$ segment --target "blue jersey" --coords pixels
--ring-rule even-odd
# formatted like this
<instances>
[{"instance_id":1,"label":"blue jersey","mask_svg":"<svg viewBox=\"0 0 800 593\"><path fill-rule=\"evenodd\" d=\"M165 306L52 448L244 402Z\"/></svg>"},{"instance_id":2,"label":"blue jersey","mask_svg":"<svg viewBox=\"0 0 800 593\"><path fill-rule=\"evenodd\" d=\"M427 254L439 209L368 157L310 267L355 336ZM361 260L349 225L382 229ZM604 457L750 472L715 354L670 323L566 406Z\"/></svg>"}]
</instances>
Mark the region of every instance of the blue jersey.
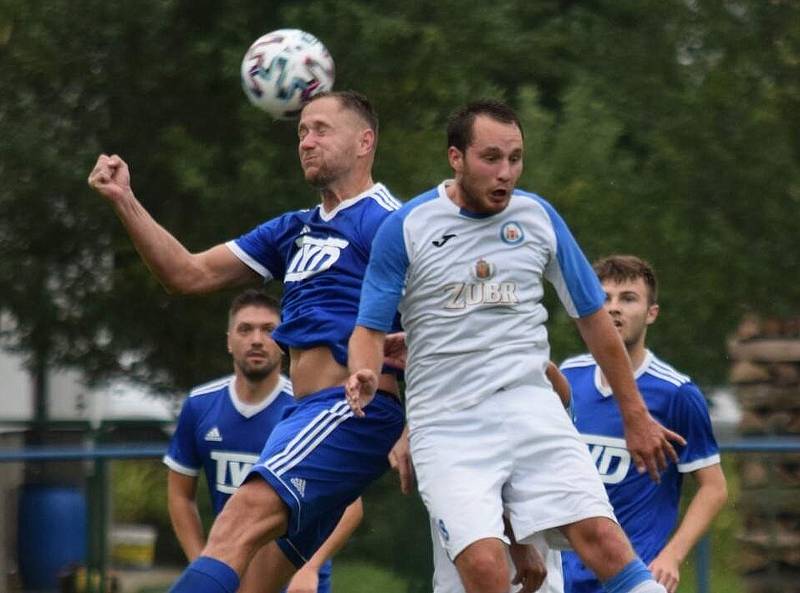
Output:
<instances>
[{"instance_id":1,"label":"blue jersey","mask_svg":"<svg viewBox=\"0 0 800 593\"><path fill-rule=\"evenodd\" d=\"M363 279L370 254L374 235L385 218L401 205L382 184L376 184L364 193L343 202L331 212L324 212L321 207L288 213L266 222L227 245L243 262L266 279L283 280L282 322L272 335L282 347L305 349L320 345L327 346L341 365L347 365L347 342L355 324Z\"/></svg>"},{"instance_id":2,"label":"blue jersey","mask_svg":"<svg viewBox=\"0 0 800 593\"><path fill-rule=\"evenodd\" d=\"M671 464L662 474L660 485L653 482L647 473L639 474L632 462L624 440L623 424L618 406L609 388L601 384L601 372L590 354L567 359L560 368L572 387L575 424L583 439L587 443L602 478L615 514L637 553L646 564L650 563L664 547L677 523L681 488L683 475L720 462L719 450L713 434L705 398L689 377L680 373L648 351L642 365L635 372L636 382L651 415L665 427L682 435L688 443L683 447L677 447L679 462ZM601 593L603 589L591 571L583 565L575 553L563 553L567 593Z\"/></svg>"},{"instance_id":3,"label":"blue jersey","mask_svg":"<svg viewBox=\"0 0 800 593\"><path fill-rule=\"evenodd\" d=\"M197 476L202 468L205 474L215 514L219 513L230 496L242 482L261 452L267 438L284 415L287 408L295 403L288 379L281 377L274 391L261 403L254 405L241 402L235 393L232 375L200 386L192 390L184 403L164 461L169 468L184 475Z\"/></svg>"}]
</instances>

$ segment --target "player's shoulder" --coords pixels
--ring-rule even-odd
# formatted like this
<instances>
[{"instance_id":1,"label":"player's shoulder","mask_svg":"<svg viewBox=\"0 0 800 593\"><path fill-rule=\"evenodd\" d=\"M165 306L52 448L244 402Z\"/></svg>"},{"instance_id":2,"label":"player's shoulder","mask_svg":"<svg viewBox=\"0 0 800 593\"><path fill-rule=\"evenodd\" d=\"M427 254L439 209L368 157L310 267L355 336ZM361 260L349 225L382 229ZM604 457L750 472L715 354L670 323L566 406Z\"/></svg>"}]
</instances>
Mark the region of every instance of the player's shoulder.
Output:
<instances>
[{"instance_id":1,"label":"player's shoulder","mask_svg":"<svg viewBox=\"0 0 800 593\"><path fill-rule=\"evenodd\" d=\"M691 377L677 370L671 365L654 355L652 352L648 351L648 362L644 373L650 380L660 382L667 386L672 386L676 391L684 386L692 383Z\"/></svg>"},{"instance_id":2,"label":"player's shoulder","mask_svg":"<svg viewBox=\"0 0 800 593\"><path fill-rule=\"evenodd\" d=\"M562 371L571 369L592 368L596 366L596 362L594 358L591 354L586 353L568 358L563 361L559 367Z\"/></svg>"},{"instance_id":3,"label":"player's shoulder","mask_svg":"<svg viewBox=\"0 0 800 593\"><path fill-rule=\"evenodd\" d=\"M232 379L234 375L226 375L226 376L203 383L192 388L189 393L189 398L197 398L203 396L210 396L221 393L226 393Z\"/></svg>"},{"instance_id":4,"label":"player's shoulder","mask_svg":"<svg viewBox=\"0 0 800 593\"><path fill-rule=\"evenodd\" d=\"M364 196L366 199L363 203L372 205L376 208L381 209L387 212L392 212L401 208L403 204L392 193L392 192L381 183L377 183L370 188Z\"/></svg>"}]
</instances>

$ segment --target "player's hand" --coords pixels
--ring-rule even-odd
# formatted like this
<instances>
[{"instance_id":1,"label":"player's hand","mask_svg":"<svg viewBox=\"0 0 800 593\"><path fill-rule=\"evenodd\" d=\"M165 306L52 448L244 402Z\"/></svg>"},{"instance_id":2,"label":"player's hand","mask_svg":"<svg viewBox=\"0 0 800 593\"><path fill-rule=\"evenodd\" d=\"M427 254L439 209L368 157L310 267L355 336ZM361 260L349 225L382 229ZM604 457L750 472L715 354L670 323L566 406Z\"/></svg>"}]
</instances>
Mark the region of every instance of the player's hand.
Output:
<instances>
[{"instance_id":1,"label":"player's hand","mask_svg":"<svg viewBox=\"0 0 800 593\"><path fill-rule=\"evenodd\" d=\"M680 435L667 429L653 419L645 409L642 413L624 418L626 443L638 472L643 474L646 470L655 483L660 483L660 473L666 469L670 461L678 463L678 456L671 442L681 445L686 445L685 439Z\"/></svg>"},{"instance_id":2,"label":"player's hand","mask_svg":"<svg viewBox=\"0 0 800 593\"><path fill-rule=\"evenodd\" d=\"M391 468L398 472L400 483L401 492L406 495L410 493L415 480L413 467L410 452L408 433L408 428L406 425L400 437L391 450L388 457Z\"/></svg>"},{"instance_id":3,"label":"player's hand","mask_svg":"<svg viewBox=\"0 0 800 593\"><path fill-rule=\"evenodd\" d=\"M317 593L319 581L318 572L314 569L305 565L297 571L290 581L286 589L286 593Z\"/></svg>"},{"instance_id":4,"label":"player's hand","mask_svg":"<svg viewBox=\"0 0 800 593\"><path fill-rule=\"evenodd\" d=\"M391 367L404 370L406 365L407 349L405 339L405 332L398 332L387 334L384 343L384 364Z\"/></svg>"},{"instance_id":5,"label":"player's hand","mask_svg":"<svg viewBox=\"0 0 800 593\"><path fill-rule=\"evenodd\" d=\"M675 557L665 548L650 564L648 567L652 573L655 580L666 588L668 593L675 593L680 580L679 563L678 559Z\"/></svg>"},{"instance_id":6,"label":"player's hand","mask_svg":"<svg viewBox=\"0 0 800 593\"><path fill-rule=\"evenodd\" d=\"M356 416L361 418L365 415L363 409L373 400L378 384L378 376L371 370L365 369L352 373L345 384L346 395L348 403Z\"/></svg>"},{"instance_id":7,"label":"player's hand","mask_svg":"<svg viewBox=\"0 0 800 593\"><path fill-rule=\"evenodd\" d=\"M516 593L533 593L539 589L547 576L547 572L544 560L536 547L532 545L525 545L518 543L512 543L509 550L516 573L512 581L512 585L522 585Z\"/></svg>"},{"instance_id":8,"label":"player's hand","mask_svg":"<svg viewBox=\"0 0 800 593\"><path fill-rule=\"evenodd\" d=\"M130 182L130 176L127 164L117 155L109 155L101 154L98 158L95 166L88 178L88 184L96 191L111 201L115 201L123 199L126 195L132 193Z\"/></svg>"}]
</instances>

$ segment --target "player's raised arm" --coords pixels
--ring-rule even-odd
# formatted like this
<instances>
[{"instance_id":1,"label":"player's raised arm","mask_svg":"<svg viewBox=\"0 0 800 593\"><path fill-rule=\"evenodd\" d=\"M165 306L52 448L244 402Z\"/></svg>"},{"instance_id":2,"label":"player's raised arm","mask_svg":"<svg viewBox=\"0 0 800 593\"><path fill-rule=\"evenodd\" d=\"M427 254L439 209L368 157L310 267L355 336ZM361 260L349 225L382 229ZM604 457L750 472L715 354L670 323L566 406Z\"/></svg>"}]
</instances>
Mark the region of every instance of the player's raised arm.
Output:
<instances>
[{"instance_id":1,"label":"player's raised arm","mask_svg":"<svg viewBox=\"0 0 800 593\"><path fill-rule=\"evenodd\" d=\"M209 292L225 287L238 285L255 278L255 273L243 263L224 245L218 245L201 253L191 253L172 235L163 227L155 221L134 195L131 185L128 165L119 156L101 154L88 178L89 185L110 202L126 229L136 249L147 266L169 293L200 293Z\"/></svg>"},{"instance_id":2,"label":"player's raised arm","mask_svg":"<svg viewBox=\"0 0 800 593\"><path fill-rule=\"evenodd\" d=\"M667 468L668 458L677 463L678 456L670 441L683 445L686 443L683 437L663 427L650 416L634 380L629 359L619 334L615 331L611 318L603 308L594 313L575 320L584 340L608 381L619 406L625 426L625 439L632 458L639 472L648 471L653 480L659 481L659 472Z\"/></svg>"}]
</instances>

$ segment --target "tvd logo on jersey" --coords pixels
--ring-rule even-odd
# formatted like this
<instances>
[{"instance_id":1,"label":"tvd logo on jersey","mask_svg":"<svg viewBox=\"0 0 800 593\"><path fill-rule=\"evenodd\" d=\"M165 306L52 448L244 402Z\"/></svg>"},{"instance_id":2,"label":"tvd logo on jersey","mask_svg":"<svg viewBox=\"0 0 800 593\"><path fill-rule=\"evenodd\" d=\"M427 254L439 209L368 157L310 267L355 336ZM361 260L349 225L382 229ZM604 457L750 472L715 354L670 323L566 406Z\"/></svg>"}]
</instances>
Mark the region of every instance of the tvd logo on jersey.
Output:
<instances>
[{"instance_id":1,"label":"tvd logo on jersey","mask_svg":"<svg viewBox=\"0 0 800 593\"><path fill-rule=\"evenodd\" d=\"M588 434L582 434L581 438L587 443L593 460L603 482L607 484L617 484L625 478L631 466L631 456L626 447L625 440L621 438L614 438Z\"/></svg>"},{"instance_id":2,"label":"tvd logo on jersey","mask_svg":"<svg viewBox=\"0 0 800 593\"><path fill-rule=\"evenodd\" d=\"M478 282L462 283L453 283L445 285L443 289L447 296L447 300L444 309L465 309L466 307L485 304L510 306L519 303L516 282L488 282L496 275L496 268L494 264L484 258L479 258L472 266L470 270L471 276Z\"/></svg>"},{"instance_id":3,"label":"tvd logo on jersey","mask_svg":"<svg viewBox=\"0 0 800 593\"><path fill-rule=\"evenodd\" d=\"M234 492L241 484L249 472L253 465L258 459L257 455L239 452L229 451L212 451L210 454L211 459L215 461L216 465L215 479L216 485L216 489L220 492L230 494Z\"/></svg>"},{"instance_id":4,"label":"tvd logo on jersey","mask_svg":"<svg viewBox=\"0 0 800 593\"><path fill-rule=\"evenodd\" d=\"M341 251L350 245L347 240L332 237L318 238L305 234L295 240L298 249L292 258L284 278L284 282L299 281L330 269L341 256Z\"/></svg>"}]
</instances>

